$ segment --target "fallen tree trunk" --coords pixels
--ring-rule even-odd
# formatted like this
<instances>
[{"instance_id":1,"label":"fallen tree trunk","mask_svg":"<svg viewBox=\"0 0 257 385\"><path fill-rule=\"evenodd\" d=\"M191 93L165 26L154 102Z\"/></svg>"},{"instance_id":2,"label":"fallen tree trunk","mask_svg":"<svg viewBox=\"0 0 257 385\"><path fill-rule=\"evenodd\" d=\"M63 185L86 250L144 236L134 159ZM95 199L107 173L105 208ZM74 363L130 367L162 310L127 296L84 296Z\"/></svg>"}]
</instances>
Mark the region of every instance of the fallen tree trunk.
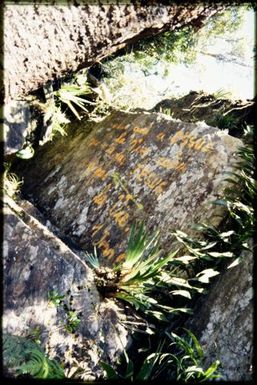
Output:
<instances>
[{"instance_id":1,"label":"fallen tree trunk","mask_svg":"<svg viewBox=\"0 0 257 385\"><path fill-rule=\"evenodd\" d=\"M5 74L5 97L6 101L17 98L41 87L48 81L64 76L69 73L90 65L97 60L101 59L115 52L126 45L133 43L143 37L154 35L166 30L171 30L191 23L197 27L204 20L214 14L225 6L214 4L163 5L152 2L150 6L143 6L142 2L113 5L80 4L74 1L69 1L64 5L45 5L41 4L21 5L7 4L4 9L5 27L4 32Z\"/></svg>"}]
</instances>

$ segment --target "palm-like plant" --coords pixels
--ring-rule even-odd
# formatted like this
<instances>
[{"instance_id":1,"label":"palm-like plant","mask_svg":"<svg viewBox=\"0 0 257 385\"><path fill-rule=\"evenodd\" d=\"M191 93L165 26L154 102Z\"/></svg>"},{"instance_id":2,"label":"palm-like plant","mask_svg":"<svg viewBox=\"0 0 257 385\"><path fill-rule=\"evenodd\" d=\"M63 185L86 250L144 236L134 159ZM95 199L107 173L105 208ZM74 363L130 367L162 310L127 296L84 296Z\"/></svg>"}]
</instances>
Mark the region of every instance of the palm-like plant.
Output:
<instances>
[{"instance_id":1,"label":"palm-like plant","mask_svg":"<svg viewBox=\"0 0 257 385\"><path fill-rule=\"evenodd\" d=\"M117 265L112 269L105 267L100 267L97 256L96 251L92 254L85 253L87 260L94 269L96 286L103 295L115 297L127 302L137 310L141 310L145 314L156 318L163 321L167 321L167 315L171 313L184 312L191 312L187 307L175 307L162 303L163 298L167 303L167 299L171 300L173 296L180 295L191 299L190 290L202 292L202 288L191 285L187 279L181 277L181 272L179 275L179 265L187 263L183 258L175 258L177 251L171 253L165 257L161 257L161 252L158 246L158 231L149 237L147 234L143 224L139 225L132 225L130 233L125 261ZM160 296L160 291L165 291L168 295L165 299Z\"/></svg>"},{"instance_id":2,"label":"palm-like plant","mask_svg":"<svg viewBox=\"0 0 257 385\"><path fill-rule=\"evenodd\" d=\"M93 102L87 99L80 97L83 95L92 94L92 90L90 86L86 83L85 82L84 86L80 86L75 84L63 84L59 90L54 93L58 100L67 105L76 117L80 120L81 118L78 112L74 106L78 107L86 112L89 112L85 105L95 105L95 102Z\"/></svg>"}]
</instances>

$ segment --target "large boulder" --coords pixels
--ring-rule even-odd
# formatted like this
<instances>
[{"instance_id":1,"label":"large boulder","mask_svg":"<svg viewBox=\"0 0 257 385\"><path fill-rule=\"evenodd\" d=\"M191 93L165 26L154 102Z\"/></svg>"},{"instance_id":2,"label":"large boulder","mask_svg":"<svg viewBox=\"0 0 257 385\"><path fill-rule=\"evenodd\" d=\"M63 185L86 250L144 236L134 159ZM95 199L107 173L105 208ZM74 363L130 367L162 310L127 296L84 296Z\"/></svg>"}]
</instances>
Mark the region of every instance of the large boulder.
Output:
<instances>
[{"instance_id":1,"label":"large boulder","mask_svg":"<svg viewBox=\"0 0 257 385\"><path fill-rule=\"evenodd\" d=\"M67 75L91 64L109 55L130 43L134 43L142 37L154 35L166 30L173 30L186 24L201 25L205 19L214 14L225 7L221 4L187 4L187 7L173 3L165 6L153 0L147 7L143 2L132 3L127 1L111 4L92 1L88 2L72 1L68 0L63 4L57 4L54 0L52 5L36 3L26 4L4 4L4 16L5 22L4 26L5 80L5 93L6 101L25 95L43 86L48 82Z\"/></svg>"},{"instance_id":2,"label":"large boulder","mask_svg":"<svg viewBox=\"0 0 257 385\"><path fill-rule=\"evenodd\" d=\"M254 323L253 316L253 255L251 251L243 252L241 264L224 271L210 288L207 295L199 299L195 307L193 315L186 326L195 333L202 345L205 355L205 363L207 367L216 360L221 360L221 366L220 370L224 381L251 381L253 373L253 327Z\"/></svg>"},{"instance_id":3,"label":"large boulder","mask_svg":"<svg viewBox=\"0 0 257 385\"><path fill-rule=\"evenodd\" d=\"M160 112L165 112L169 114L174 118L187 122L205 121L208 125L222 129L227 129L230 135L238 137L242 137L244 132L245 124L254 124L254 118L256 114L256 104L251 100L244 101L240 100L231 100L221 95L211 95L204 92L199 92L191 91L190 93L179 98L167 99L163 100L156 105L151 111Z\"/></svg>"},{"instance_id":4,"label":"large boulder","mask_svg":"<svg viewBox=\"0 0 257 385\"><path fill-rule=\"evenodd\" d=\"M30 142L32 142L32 135L35 137L36 130L40 122L42 127L42 122L41 115L33 109L29 102L24 100L13 100L5 106L4 111L4 125L3 123L4 143L5 146L4 151L6 157L7 157L13 154L22 149L23 145L30 139Z\"/></svg>"},{"instance_id":5,"label":"large boulder","mask_svg":"<svg viewBox=\"0 0 257 385\"><path fill-rule=\"evenodd\" d=\"M158 228L160 232L160 245L166 253L172 249L172 231L179 229L190 232L190 226L195 222L205 222L217 225L220 221L221 209L209 202L219 197L227 183L224 182L225 172L233 167L236 152L241 141L202 122L194 123L187 123L156 113L135 113L113 112L109 117L94 126L94 130L87 134L92 128L92 124L85 121L70 126L69 135L41 148L32 160L22 163L19 170L24 179L23 193L32 200L54 225L60 229L60 236L64 239L70 239L82 249L90 251L94 245L99 251L101 261L108 265L123 259L130 227L136 220L145 222L149 233Z\"/></svg>"},{"instance_id":6,"label":"large boulder","mask_svg":"<svg viewBox=\"0 0 257 385\"><path fill-rule=\"evenodd\" d=\"M149 233L156 229L160 229L160 244L165 253L173 249L171 231L179 229L191 234L191 225L197 221L218 225L224 214L219 206L211 205L210 201L220 197L228 182L224 181L226 171L233 169L238 148L243 144L240 140L202 122L184 122L161 113L147 112L126 113L114 111L110 116L97 124L83 120L69 125L68 136L43 145L31 160L20 161L16 168L24 180L23 195L31 200L40 211L25 200L17 204L10 200L6 204L4 272L4 307L3 328L5 333L28 337L35 334L35 330L39 330L42 345L51 357L64 361L67 375L77 372L77 377L90 379L97 378L101 373L99 360L113 362L129 342L127 330L121 325L125 313L110 299L103 299L96 289L92 272L85 263L85 250L91 251L96 246L102 264L111 265L124 259L130 225L137 220L145 222ZM199 301L192 320L188 325L200 339L206 353L206 366L218 358L223 362L222 372L226 380L239 380L252 377L249 369L252 345L252 302L251 283L252 261L249 253L244 263L225 272L211 289L210 294ZM69 320L64 306L50 307L48 295L53 290L64 295L64 301L70 310L75 309L80 322L75 333L68 332ZM235 334L242 341L237 344L234 338Z\"/></svg>"},{"instance_id":7,"label":"large boulder","mask_svg":"<svg viewBox=\"0 0 257 385\"><path fill-rule=\"evenodd\" d=\"M3 282L4 288L3 297L2 333L39 340L42 347L49 356L64 364L66 376L76 375L84 379L94 379L103 373L98 361L113 362L126 346L128 341L127 331L122 324L123 317L121 307L116 305L113 301L101 298L95 286L92 272L76 253L55 236L49 229L31 214L33 207L27 203L23 204L26 209L7 198L4 209L4 235ZM58 296L63 297L63 303L58 304Z\"/></svg>"}]
</instances>

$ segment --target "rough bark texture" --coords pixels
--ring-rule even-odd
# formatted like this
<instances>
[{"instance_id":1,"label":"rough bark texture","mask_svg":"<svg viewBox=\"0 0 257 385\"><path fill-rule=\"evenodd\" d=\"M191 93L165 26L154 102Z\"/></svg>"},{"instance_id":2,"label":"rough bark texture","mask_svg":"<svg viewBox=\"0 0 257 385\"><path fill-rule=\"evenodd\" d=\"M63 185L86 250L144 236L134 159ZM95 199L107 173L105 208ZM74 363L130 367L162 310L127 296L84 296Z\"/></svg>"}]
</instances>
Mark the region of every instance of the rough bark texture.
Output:
<instances>
[{"instance_id":1,"label":"rough bark texture","mask_svg":"<svg viewBox=\"0 0 257 385\"><path fill-rule=\"evenodd\" d=\"M21 174L24 178L23 190L47 216L52 223L60 228L62 237L68 237L83 249L92 250L93 244L97 247L103 260L107 264L124 259L130 225L137 220L145 222L150 233L157 227L160 231L161 246L167 252L172 249L172 238L171 231L178 229L189 231L193 223L202 221L217 224L220 219L215 216L221 209L209 203L220 195L225 185L224 172L233 166L235 153L241 141L203 123L184 123L161 114L149 113L133 113L113 112L108 118L94 126L94 130L87 135L93 124L83 121L71 127L69 136L42 147L34 158L21 166Z\"/></svg>"},{"instance_id":2,"label":"rough bark texture","mask_svg":"<svg viewBox=\"0 0 257 385\"><path fill-rule=\"evenodd\" d=\"M23 202L24 209L13 201L7 198L5 210L3 277L4 278L3 313L2 325L4 333L30 338L37 333L43 347L50 357L64 363L66 376L73 374L77 371L79 378L92 379L97 378L102 372L99 365L99 360L112 361L122 352L127 343L127 333L120 321L123 317L115 304L110 300L102 300L94 284L92 272L80 259L79 255L75 253L34 217L32 213L38 217L38 211L27 202ZM69 333L64 327L67 323L67 316L62 306L55 306L49 302L48 294L54 290L65 297L65 303L76 311L81 320L80 324L75 334Z\"/></svg>"},{"instance_id":3,"label":"rough bark texture","mask_svg":"<svg viewBox=\"0 0 257 385\"><path fill-rule=\"evenodd\" d=\"M215 4L211 5L200 3L196 4L170 5L156 4L144 6L139 3L94 5L76 1L76 5L69 1L66 5L46 5L40 4L22 5L6 4L4 10L4 48L5 58L4 65L5 95L6 99L17 99L18 96L26 94L44 85L48 81L64 76L109 55L129 43L134 42L144 36L150 36L165 30L177 28L189 23L199 24L207 17L215 13L224 6Z\"/></svg>"},{"instance_id":4,"label":"rough bark texture","mask_svg":"<svg viewBox=\"0 0 257 385\"><path fill-rule=\"evenodd\" d=\"M200 298L190 322L186 326L196 334L202 345L205 355L205 362L207 366L217 359L221 361L221 371L224 381L252 381L253 348L253 253L247 252L242 256L243 261L237 266L225 271L211 288L205 298Z\"/></svg>"}]
</instances>

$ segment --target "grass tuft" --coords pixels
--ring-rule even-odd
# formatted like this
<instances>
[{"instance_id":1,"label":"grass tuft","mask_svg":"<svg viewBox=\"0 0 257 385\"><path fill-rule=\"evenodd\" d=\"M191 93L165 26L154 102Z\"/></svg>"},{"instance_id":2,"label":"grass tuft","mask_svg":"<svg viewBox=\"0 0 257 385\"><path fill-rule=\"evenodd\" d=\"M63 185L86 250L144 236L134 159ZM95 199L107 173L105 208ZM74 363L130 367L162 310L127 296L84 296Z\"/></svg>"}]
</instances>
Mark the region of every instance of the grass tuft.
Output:
<instances>
[{"instance_id":1,"label":"grass tuft","mask_svg":"<svg viewBox=\"0 0 257 385\"><path fill-rule=\"evenodd\" d=\"M3 359L5 366L12 369L18 377L22 375L28 375L34 378L39 379L57 379L64 378L64 372L61 366L54 360L50 360L45 354L41 348L38 344L27 339L22 337L5 334L3 336Z\"/></svg>"}]
</instances>

